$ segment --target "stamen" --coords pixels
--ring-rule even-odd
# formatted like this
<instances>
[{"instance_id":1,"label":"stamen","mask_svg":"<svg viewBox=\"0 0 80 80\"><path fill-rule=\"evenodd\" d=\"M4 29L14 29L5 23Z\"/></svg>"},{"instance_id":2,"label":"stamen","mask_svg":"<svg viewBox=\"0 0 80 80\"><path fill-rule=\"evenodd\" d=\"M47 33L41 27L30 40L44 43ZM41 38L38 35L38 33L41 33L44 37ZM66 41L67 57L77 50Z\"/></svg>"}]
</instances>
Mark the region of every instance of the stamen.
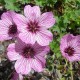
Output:
<instances>
[{"instance_id":1,"label":"stamen","mask_svg":"<svg viewBox=\"0 0 80 80\"><path fill-rule=\"evenodd\" d=\"M39 31L39 27L37 22L32 22L28 23L28 29L27 27L28 31L29 31L33 33L37 33L35 32Z\"/></svg>"},{"instance_id":2,"label":"stamen","mask_svg":"<svg viewBox=\"0 0 80 80\"><path fill-rule=\"evenodd\" d=\"M17 26L15 25L10 25L9 28L8 34L13 34L13 35L17 33Z\"/></svg>"},{"instance_id":3,"label":"stamen","mask_svg":"<svg viewBox=\"0 0 80 80\"><path fill-rule=\"evenodd\" d=\"M34 57L34 53L35 53L34 49L29 46L28 46L23 49L23 53L24 57L29 58L30 58Z\"/></svg>"},{"instance_id":4,"label":"stamen","mask_svg":"<svg viewBox=\"0 0 80 80\"><path fill-rule=\"evenodd\" d=\"M64 52L68 54L69 56L73 56L73 55L75 51L73 50L75 49L69 46L70 47L66 48Z\"/></svg>"}]
</instances>

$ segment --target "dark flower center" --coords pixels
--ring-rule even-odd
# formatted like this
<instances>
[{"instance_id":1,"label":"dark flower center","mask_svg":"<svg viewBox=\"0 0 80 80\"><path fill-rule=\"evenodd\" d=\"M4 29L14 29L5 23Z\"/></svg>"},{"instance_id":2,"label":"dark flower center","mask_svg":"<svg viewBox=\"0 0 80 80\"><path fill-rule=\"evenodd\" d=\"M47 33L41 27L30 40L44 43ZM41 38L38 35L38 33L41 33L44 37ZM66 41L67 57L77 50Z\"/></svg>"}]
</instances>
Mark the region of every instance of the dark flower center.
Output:
<instances>
[{"instance_id":1,"label":"dark flower center","mask_svg":"<svg viewBox=\"0 0 80 80\"><path fill-rule=\"evenodd\" d=\"M34 49L30 46L28 46L23 49L23 53L24 57L30 58L34 57L34 53L35 53Z\"/></svg>"},{"instance_id":2,"label":"dark flower center","mask_svg":"<svg viewBox=\"0 0 80 80\"><path fill-rule=\"evenodd\" d=\"M67 48L66 48L64 52L68 54L69 56L73 56L74 52L75 52L74 49L75 48L69 47Z\"/></svg>"},{"instance_id":3,"label":"dark flower center","mask_svg":"<svg viewBox=\"0 0 80 80\"><path fill-rule=\"evenodd\" d=\"M9 28L8 34L13 34L13 35L17 33L17 27L14 23L14 25L10 25Z\"/></svg>"},{"instance_id":4,"label":"dark flower center","mask_svg":"<svg viewBox=\"0 0 80 80\"><path fill-rule=\"evenodd\" d=\"M37 22L32 22L28 23L28 29L27 27L28 31L29 31L33 33L37 33L35 32L39 31L39 27Z\"/></svg>"}]
</instances>

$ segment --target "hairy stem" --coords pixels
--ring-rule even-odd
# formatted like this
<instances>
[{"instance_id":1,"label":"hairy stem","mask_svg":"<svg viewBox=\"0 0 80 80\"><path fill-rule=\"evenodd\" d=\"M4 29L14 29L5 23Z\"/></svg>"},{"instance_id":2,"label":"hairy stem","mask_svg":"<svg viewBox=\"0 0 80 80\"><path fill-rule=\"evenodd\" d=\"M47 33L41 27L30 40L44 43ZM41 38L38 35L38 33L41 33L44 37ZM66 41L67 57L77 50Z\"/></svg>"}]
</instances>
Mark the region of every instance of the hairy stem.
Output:
<instances>
[{"instance_id":1,"label":"hairy stem","mask_svg":"<svg viewBox=\"0 0 80 80\"><path fill-rule=\"evenodd\" d=\"M73 67L72 62L70 62L70 66L71 74L71 80L75 80L73 78Z\"/></svg>"}]
</instances>

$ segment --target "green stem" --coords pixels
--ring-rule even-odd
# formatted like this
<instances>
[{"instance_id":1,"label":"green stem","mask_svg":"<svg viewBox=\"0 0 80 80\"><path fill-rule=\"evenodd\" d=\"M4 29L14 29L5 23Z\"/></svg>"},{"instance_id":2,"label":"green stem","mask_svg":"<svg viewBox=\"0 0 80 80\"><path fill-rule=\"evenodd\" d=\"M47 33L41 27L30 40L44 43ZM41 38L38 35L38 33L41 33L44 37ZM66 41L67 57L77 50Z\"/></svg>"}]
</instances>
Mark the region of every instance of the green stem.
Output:
<instances>
[{"instance_id":1,"label":"green stem","mask_svg":"<svg viewBox=\"0 0 80 80\"><path fill-rule=\"evenodd\" d=\"M73 67L72 62L70 62L70 66L71 74L71 80L75 80L73 78Z\"/></svg>"}]
</instances>

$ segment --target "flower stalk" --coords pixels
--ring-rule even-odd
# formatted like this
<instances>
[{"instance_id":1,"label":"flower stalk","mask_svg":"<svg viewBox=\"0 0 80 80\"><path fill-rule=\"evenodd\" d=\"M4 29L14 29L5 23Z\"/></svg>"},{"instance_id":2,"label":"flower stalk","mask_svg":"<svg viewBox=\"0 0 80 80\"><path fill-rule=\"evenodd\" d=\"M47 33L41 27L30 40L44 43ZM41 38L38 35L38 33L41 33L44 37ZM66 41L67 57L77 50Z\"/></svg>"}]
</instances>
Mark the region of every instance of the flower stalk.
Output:
<instances>
[{"instance_id":1,"label":"flower stalk","mask_svg":"<svg viewBox=\"0 0 80 80\"><path fill-rule=\"evenodd\" d=\"M72 62L70 62L70 66L71 74L71 80L75 80L73 78L73 67Z\"/></svg>"}]
</instances>

